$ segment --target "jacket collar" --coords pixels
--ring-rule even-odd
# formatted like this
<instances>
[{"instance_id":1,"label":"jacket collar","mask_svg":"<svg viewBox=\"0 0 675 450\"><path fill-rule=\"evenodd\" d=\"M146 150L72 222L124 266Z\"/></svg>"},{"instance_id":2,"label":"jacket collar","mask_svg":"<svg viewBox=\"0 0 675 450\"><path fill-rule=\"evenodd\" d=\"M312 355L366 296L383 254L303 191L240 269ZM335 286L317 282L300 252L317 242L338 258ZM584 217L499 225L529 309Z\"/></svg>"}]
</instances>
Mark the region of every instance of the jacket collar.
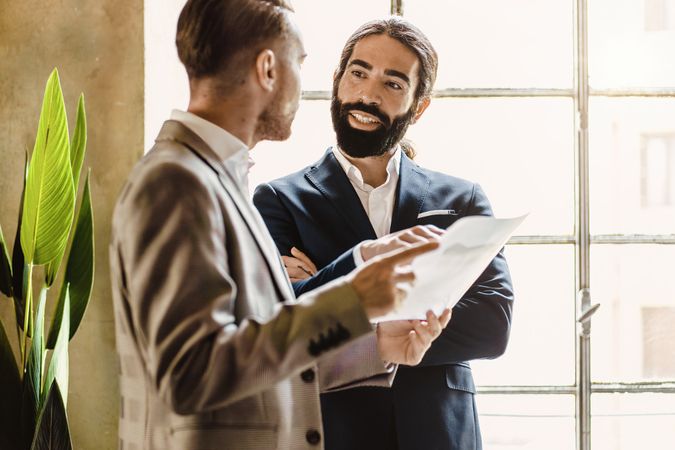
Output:
<instances>
[{"instance_id":1,"label":"jacket collar","mask_svg":"<svg viewBox=\"0 0 675 450\"><path fill-rule=\"evenodd\" d=\"M193 152L217 173L220 182L227 194L232 200L247 226L267 262L269 270L272 275L279 292L284 300L295 298L288 278L285 274L278 252L271 238L258 213L249 200L245 197L241 188L236 181L237 177L232 171L199 136L178 121L169 120L164 123L156 141L169 140L180 142Z\"/></svg>"},{"instance_id":2,"label":"jacket collar","mask_svg":"<svg viewBox=\"0 0 675 450\"><path fill-rule=\"evenodd\" d=\"M305 173L305 177L330 201L343 219L347 226L360 240L373 239L377 238L369 219L350 181L329 147L322 159Z\"/></svg>"},{"instance_id":3,"label":"jacket collar","mask_svg":"<svg viewBox=\"0 0 675 450\"><path fill-rule=\"evenodd\" d=\"M420 212L429 190L430 179L417 165L404 154L401 154L401 166L394 207L390 231L392 232L399 231L414 226L417 222L417 217Z\"/></svg>"}]
</instances>

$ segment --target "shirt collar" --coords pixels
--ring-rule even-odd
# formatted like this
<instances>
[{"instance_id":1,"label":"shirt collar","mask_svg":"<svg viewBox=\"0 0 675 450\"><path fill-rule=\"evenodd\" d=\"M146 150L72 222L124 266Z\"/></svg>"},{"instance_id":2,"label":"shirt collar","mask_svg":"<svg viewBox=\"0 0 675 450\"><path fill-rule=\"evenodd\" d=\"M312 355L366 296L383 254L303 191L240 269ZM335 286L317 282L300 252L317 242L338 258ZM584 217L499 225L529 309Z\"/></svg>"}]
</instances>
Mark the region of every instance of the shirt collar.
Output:
<instances>
[{"instance_id":1,"label":"shirt collar","mask_svg":"<svg viewBox=\"0 0 675 450\"><path fill-rule=\"evenodd\" d=\"M361 189L370 191L374 188L364 183L361 171L349 161L337 145L332 145L332 151L341 167L350 179L357 183ZM384 184L385 185L393 179L397 179L400 172L401 152L400 146L398 146L387 164L387 178Z\"/></svg>"},{"instance_id":2,"label":"shirt collar","mask_svg":"<svg viewBox=\"0 0 675 450\"><path fill-rule=\"evenodd\" d=\"M217 155L223 162L233 158L237 161L246 161L248 165L248 148L242 141L224 129L192 113L174 109L171 113L171 119L178 121L189 128L203 140Z\"/></svg>"}]
</instances>

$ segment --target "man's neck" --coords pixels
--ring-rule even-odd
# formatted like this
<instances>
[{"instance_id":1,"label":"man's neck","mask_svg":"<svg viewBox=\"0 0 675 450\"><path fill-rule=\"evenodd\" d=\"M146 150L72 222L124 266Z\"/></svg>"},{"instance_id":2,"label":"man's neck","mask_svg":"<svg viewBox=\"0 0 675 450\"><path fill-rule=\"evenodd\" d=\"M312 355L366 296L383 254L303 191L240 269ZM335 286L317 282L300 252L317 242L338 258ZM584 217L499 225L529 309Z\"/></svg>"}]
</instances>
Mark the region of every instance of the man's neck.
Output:
<instances>
[{"instance_id":1,"label":"man's neck","mask_svg":"<svg viewBox=\"0 0 675 450\"><path fill-rule=\"evenodd\" d=\"M209 81L204 81L199 84L191 84L191 93L189 105L187 111L196 115L222 128L239 139L251 150L259 140L256 131L259 114L253 101L245 101L246 95L226 98L215 98L211 93L214 89L208 85Z\"/></svg>"},{"instance_id":2,"label":"man's neck","mask_svg":"<svg viewBox=\"0 0 675 450\"><path fill-rule=\"evenodd\" d=\"M387 166L392 156L393 156L397 148L393 148L381 156L377 156L361 158L355 158L348 155L344 152L342 152L346 159L356 167L358 168L361 173L364 183L375 188L380 186L386 182L387 178Z\"/></svg>"}]
</instances>

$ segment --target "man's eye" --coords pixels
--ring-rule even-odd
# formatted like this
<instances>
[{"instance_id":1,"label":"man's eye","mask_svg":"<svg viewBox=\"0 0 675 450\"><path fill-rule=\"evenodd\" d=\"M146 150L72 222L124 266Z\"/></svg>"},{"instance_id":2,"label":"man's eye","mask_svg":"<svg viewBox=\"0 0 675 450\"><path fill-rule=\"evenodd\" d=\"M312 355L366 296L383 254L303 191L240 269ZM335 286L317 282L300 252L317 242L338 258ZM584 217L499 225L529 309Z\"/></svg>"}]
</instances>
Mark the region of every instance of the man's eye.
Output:
<instances>
[{"instance_id":1,"label":"man's eye","mask_svg":"<svg viewBox=\"0 0 675 450\"><path fill-rule=\"evenodd\" d=\"M393 82L387 82L387 85L393 89L396 90L401 90L402 88L402 87L399 83Z\"/></svg>"},{"instance_id":2,"label":"man's eye","mask_svg":"<svg viewBox=\"0 0 675 450\"><path fill-rule=\"evenodd\" d=\"M358 78L362 78L364 77L364 73L361 71L357 70L353 70L352 72L351 70L352 75Z\"/></svg>"}]
</instances>

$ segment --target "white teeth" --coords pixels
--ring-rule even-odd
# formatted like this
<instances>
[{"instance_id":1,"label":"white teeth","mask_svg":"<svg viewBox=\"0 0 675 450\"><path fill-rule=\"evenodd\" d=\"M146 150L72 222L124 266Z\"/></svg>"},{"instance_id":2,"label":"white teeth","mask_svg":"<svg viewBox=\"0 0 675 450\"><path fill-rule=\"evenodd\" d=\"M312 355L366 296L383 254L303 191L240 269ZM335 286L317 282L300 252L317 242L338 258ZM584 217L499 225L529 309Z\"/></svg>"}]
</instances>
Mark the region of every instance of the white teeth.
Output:
<instances>
[{"instance_id":1,"label":"white teeth","mask_svg":"<svg viewBox=\"0 0 675 450\"><path fill-rule=\"evenodd\" d=\"M365 124L371 124L378 123L378 121L369 118L357 113L351 112L352 116L359 122Z\"/></svg>"}]
</instances>

